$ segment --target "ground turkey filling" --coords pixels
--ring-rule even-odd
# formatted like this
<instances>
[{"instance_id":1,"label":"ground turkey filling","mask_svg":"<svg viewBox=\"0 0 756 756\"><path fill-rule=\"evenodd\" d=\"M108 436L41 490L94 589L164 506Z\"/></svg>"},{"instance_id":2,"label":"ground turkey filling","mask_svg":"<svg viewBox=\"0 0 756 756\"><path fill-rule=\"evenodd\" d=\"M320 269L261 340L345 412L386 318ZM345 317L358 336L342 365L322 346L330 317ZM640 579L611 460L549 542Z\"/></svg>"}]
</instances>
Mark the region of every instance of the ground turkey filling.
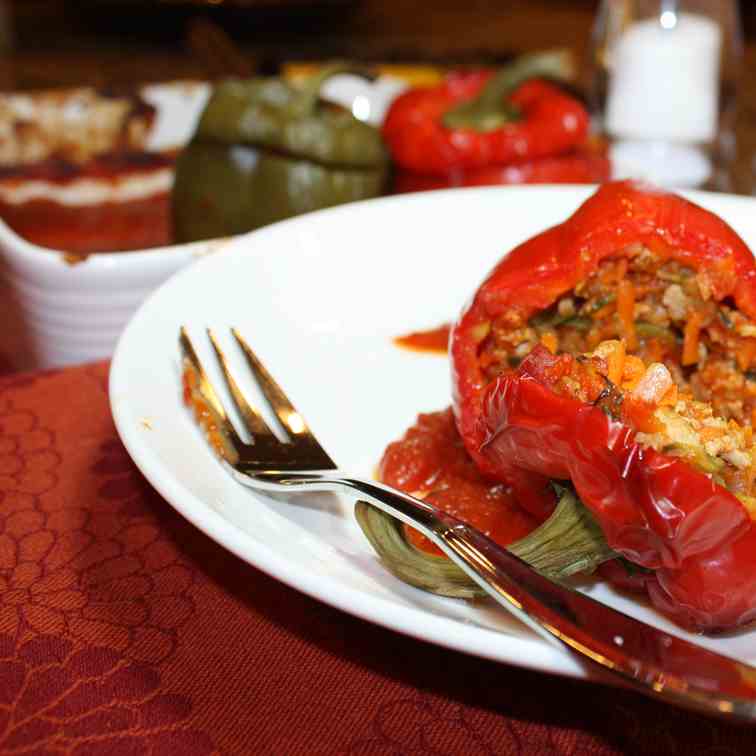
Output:
<instances>
[{"instance_id":1,"label":"ground turkey filling","mask_svg":"<svg viewBox=\"0 0 756 756\"><path fill-rule=\"evenodd\" d=\"M667 260L638 245L623 252L622 257L603 261L596 272L549 308L526 322L514 311L505 313L493 322L481 345L480 363L487 378L492 379L508 368L514 367L540 342L554 353L580 354L592 351L605 339L622 339L629 353L640 357L646 364L659 363L665 365L678 388L697 401L706 402L715 416L725 421L732 419L741 425L756 425L756 324L738 311L731 300L715 301L712 296L711 273L694 271L675 262Z\"/></svg>"},{"instance_id":2,"label":"ground turkey filling","mask_svg":"<svg viewBox=\"0 0 756 756\"><path fill-rule=\"evenodd\" d=\"M549 368L543 377L557 393L599 407L609 415L636 430L636 441L665 454L682 458L739 497L750 511L756 512L756 452L752 427L716 416L709 404L695 400L689 392L678 387L666 366L658 362L647 365L638 357L627 353L624 341L610 340L599 344L593 352L577 355L562 354Z\"/></svg>"}]
</instances>

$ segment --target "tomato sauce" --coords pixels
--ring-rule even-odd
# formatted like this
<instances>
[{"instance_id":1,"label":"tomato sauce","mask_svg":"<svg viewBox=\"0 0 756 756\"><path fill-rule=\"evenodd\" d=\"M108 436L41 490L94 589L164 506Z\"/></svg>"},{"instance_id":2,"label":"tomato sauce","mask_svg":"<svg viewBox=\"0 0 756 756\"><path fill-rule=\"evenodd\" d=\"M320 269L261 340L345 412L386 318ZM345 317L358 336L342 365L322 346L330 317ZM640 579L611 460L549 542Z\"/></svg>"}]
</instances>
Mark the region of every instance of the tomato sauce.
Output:
<instances>
[{"instance_id":1,"label":"tomato sauce","mask_svg":"<svg viewBox=\"0 0 756 756\"><path fill-rule=\"evenodd\" d=\"M222 432L217 414L203 396L200 390L200 377L196 370L188 360L184 358L184 364L182 374L182 396L184 404L193 412L195 420L202 429L209 444L219 458L233 464L238 460L238 456L226 440Z\"/></svg>"},{"instance_id":2,"label":"tomato sauce","mask_svg":"<svg viewBox=\"0 0 756 756\"><path fill-rule=\"evenodd\" d=\"M0 195L0 216L19 236L36 245L68 252L70 262L76 262L79 256L99 252L127 251L167 246L173 243L173 234L170 190L164 190L117 201L102 201L85 204L69 204L39 195L22 202L12 201ZM63 189L82 179L95 181L107 191L108 185L117 186L131 177L147 177L172 168L175 161L175 154L139 153L125 153L97 157L84 165L74 165L62 160L50 159L31 166L0 167L0 184L9 195L30 182L42 182L54 189Z\"/></svg>"},{"instance_id":3,"label":"tomato sauce","mask_svg":"<svg viewBox=\"0 0 756 756\"><path fill-rule=\"evenodd\" d=\"M401 439L388 446L380 463L379 476L383 482L430 501L444 511L455 516L480 530L502 546L506 546L526 535L540 523L517 505L510 491L505 485L484 479L467 453L457 430L452 409L419 415L416 422ZM436 554L441 553L429 540L416 531L407 527L406 532L409 543L426 552Z\"/></svg>"},{"instance_id":4,"label":"tomato sauce","mask_svg":"<svg viewBox=\"0 0 756 756\"><path fill-rule=\"evenodd\" d=\"M449 324L444 324L433 329L414 332L394 338L394 343L400 347L417 351L444 354L448 352L448 344L451 327Z\"/></svg>"},{"instance_id":5,"label":"tomato sauce","mask_svg":"<svg viewBox=\"0 0 756 756\"><path fill-rule=\"evenodd\" d=\"M0 217L20 236L35 245L68 252L70 262L77 261L76 257L98 252L128 251L171 245L173 236L172 229L170 196L167 192L155 196L123 202L112 202L80 207L72 207L48 200L34 200L18 205L0 202Z\"/></svg>"}]
</instances>

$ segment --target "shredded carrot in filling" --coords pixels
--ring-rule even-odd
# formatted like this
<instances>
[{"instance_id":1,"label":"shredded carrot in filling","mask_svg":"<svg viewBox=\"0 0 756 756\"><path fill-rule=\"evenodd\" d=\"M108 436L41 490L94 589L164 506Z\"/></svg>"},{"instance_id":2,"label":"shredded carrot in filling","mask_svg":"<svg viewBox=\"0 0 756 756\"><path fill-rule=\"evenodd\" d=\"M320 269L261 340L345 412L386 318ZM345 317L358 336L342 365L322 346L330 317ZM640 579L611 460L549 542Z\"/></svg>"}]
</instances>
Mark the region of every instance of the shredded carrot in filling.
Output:
<instances>
[{"instance_id":1,"label":"shredded carrot in filling","mask_svg":"<svg viewBox=\"0 0 756 756\"><path fill-rule=\"evenodd\" d=\"M634 352L638 347L638 341L636 332L634 315L635 307L635 288L633 282L628 279L624 279L618 284L617 295L617 312L623 327L627 348Z\"/></svg>"},{"instance_id":2,"label":"shredded carrot in filling","mask_svg":"<svg viewBox=\"0 0 756 756\"><path fill-rule=\"evenodd\" d=\"M623 366L622 383L622 388L626 390L633 390L645 372L645 364L639 357L632 355L627 355Z\"/></svg>"},{"instance_id":3,"label":"shredded carrot in filling","mask_svg":"<svg viewBox=\"0 0 756 756\"><path fill-rule=\"evenodd\" d=\"M756 478L756 455L752 455L752 460L750 465L748 466L745 478L745 482L746 490L750 491L753 490L753 485Z\"/></svg>"},{"instance_id":4,"label":"shredded carrot in filling","mask_svg":"<svg viewBox=\"0 0 756 756\"><path fill-rule=\"evenodd\" d=\"M558 346L558 342L557 337L555 333L551 331L542 334L540 340L544 347L545 347L553 354L557 353Z\"/></svg>"},{"instance_id":5,"label":"shredded carrot in filling","mask_svg":"<svg viewBox=\"0 0 756 756\"><path fill-rule=\"evenodd\" d=\"M741 371L747 371L756 356L756 339L752 338L744 339L744 342L738 351L736 355L737 364Z\"/></svg>"},{"instance_id":6,"label":"shredded carrot in filling","mask_svg":"<svg viewBox=\"0 0 756 756\"><path fill-rule=\"evenodd\" d=\"M624 368L626 361L626 347L624 341L610 341L604 343L610 347L605 350L604 356L607 363L607 376L610 381L619 385L622 380Z\"/></svg>"},{"instance_id":7,"label":"shredded carrot in filling","mask_svg":"<svg viewBox=\"0 0 756 756\"><path fill-rule=\"evenodd\" d=\"M690 315L684 330L684 336L682 360L682 365L692 365L697 363L699 358L699 341L703 318L700 311L693 311Z\"/></svg>"}]
</instances>

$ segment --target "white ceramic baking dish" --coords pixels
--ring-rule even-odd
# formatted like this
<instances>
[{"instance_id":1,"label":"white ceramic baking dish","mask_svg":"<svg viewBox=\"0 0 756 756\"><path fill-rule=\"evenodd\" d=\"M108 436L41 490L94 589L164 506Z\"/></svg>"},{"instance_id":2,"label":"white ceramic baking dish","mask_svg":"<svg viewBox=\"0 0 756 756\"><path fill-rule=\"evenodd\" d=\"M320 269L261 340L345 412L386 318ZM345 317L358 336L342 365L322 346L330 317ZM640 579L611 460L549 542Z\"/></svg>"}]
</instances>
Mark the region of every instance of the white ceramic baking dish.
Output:
<instances>
[{"instance_id":1,"label":"white ceramic baking dish","mask_svg":"<svg viewBox=\"0 0 756 756\"><path fill-rule=\"evenodd\" d=\"M2 312L0 331L0 357L3 369L34 369L89 361L109 356L121 329L145 296L174 272L198 256L217 246L219 242L208 242L131 252L108 252L91 254L73 264L67 250L42 247L26 241L0 219L0 305ZM156 107L156 116L145 139L147 151L159 152L180 149L190 136L209 93L209 85L201 82L176 82L139 88L142 99ZM118 200L126 195L148 197L150 193L170 189L173 170L166 168L149 176L134 176L119 184L89 179L73 182L63 187L37 180L23 181L5 192L8 200L29 198L50 199L68 206ZM35 109L43 95L14 94L12 105L18 111L26 112L30 123L41 117ZM76 107L77 91L60 92L56 106L62 109Z\"/></svg>"}]
</instances>

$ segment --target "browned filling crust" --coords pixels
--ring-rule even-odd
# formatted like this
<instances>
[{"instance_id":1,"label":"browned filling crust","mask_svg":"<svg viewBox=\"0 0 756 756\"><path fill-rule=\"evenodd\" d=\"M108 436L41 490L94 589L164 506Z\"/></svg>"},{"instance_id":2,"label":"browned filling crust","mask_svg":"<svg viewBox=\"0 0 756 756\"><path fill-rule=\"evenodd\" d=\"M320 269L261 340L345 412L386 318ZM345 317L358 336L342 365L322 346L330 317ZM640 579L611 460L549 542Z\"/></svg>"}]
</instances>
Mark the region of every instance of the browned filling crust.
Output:
<instances>
[{"instance_id":1,"label":"browned filling crust","mask_svg":"<svg viewBox=\"0 0 756 756\"><path fill-rule=\"evenodd\" d=\"M645 363L663 363L669 370L679 388L690 392L695 399L709 403L717 416L747 424L756 424L756 324L739 312L730 300L716 302L712 296L712 273L695 271L676 262L664 259L641 245L625 251L621 257L603 260L596 272L549 308L525 322L515 311L507 312L491 323L488 334L481 344L480 359L486 377L492 379L508 368L515 366L540 342L554 352L577 354L592 351L604 340L624 339L628 353L639 356Z\"/></svg>"}]
</instances>

